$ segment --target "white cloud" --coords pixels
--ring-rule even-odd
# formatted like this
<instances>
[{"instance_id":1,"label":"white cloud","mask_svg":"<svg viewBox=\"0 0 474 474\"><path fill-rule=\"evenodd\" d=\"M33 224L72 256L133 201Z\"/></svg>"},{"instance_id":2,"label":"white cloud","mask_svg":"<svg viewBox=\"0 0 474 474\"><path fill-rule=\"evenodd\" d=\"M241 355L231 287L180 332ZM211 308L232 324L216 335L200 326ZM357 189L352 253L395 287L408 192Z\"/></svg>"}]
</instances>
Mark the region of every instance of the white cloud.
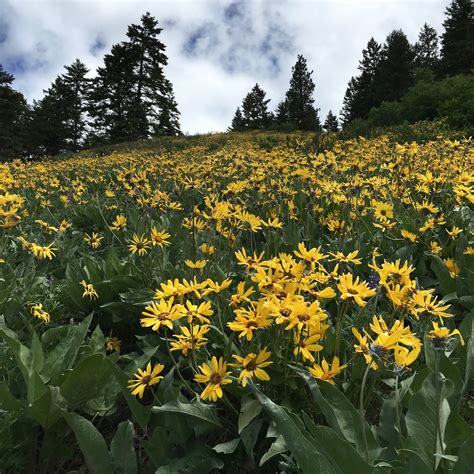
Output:
<instances>
[{"instance_id":1,"label":"white cloud","mask_svg":"<svg viewBox=\"0 0 474 474\"><path fill-rule=\"evenodd\" d=\"M167 47L169 62L166 72L172 82L181 113L182 129L190 133L225 130L243 96L258 81L267 92L273 108L282 99L287 88L291 69L298 53L304 54L314 72L316 84L316 103L324 117L328 110L339 112L348 79L355 73L362 50L371 36L381 43L392 29L402 28L413 43L423 22L428 22L440 32L447 0L249 0L241 2L192 0L156 1L142 0L0 0L0 61L16 75L15 85L31 100L38 99L63 67L78 57L93 70L101 64L104 53L108 52L111 45L124 39L128 23L137 23L141 14L148 11L158 18L163 29L162 38Z\"/></svg>"}]
</instances>

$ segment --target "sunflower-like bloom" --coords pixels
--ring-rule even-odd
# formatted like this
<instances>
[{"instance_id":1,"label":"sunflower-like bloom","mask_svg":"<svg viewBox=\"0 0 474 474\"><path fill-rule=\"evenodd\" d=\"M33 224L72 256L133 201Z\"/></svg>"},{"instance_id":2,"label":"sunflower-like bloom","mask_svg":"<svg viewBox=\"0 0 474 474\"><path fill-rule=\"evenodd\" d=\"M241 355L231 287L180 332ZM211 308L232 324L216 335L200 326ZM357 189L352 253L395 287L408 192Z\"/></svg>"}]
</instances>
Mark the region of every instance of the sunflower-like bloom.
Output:
<instances>
[{"instance_id":1,"label":"sunflower-like bloom","mask_svg":"<svg viewBox=\"0 0 474 474\"><path fill-rule=\"evenodd\" d=\"M203 292L203 296L206 296L210 294L217 294L226 289L230 287L232 280L230 279L226 279L220 283L209 278L209 279L202 283L204 290Z\"/></svg>"},{"instance_id":2,"label":"sunflower-like bloom","mask_svg":"<svg viewBox=\"0 0 474 474\"><path fill-rule=\"evenodd\" d=\"M245 248L243 248L239 251L236 251L234 254L238 262L238 265L245 266L247 274L252 270L256 270L262 260L264 256L264 251L259 256L254 252L253 256L247 254Z\"/></svg>"},{"instance_id":3,"label":"sunflower-like bloom","mask_svg":"<svg viewBox=\"0 0 474 474\"><path fill-rule=\"evenodd\" d=\"M150 305L146 306L142 314L145 317L140 319L140 323L143 327L150 328L154 331L159 331L163 325L169 329L173 329L173 321L180 319L183 314L183 306L174 304L174 298L170 298L168 301L164 300L161 300L157 303L156 301L152 301Z\"/></svg>"},{"instance_id":4,"label":"sunflower-like bloom","mask_svg":"<svg viewBox=\"0 0 474 474\"><path fill-rule=\"evenodd\" d=\"M110 229L114 231L120 231L125 229L127 225L127 219L125 216L118 214L120 215L117 215L111 226L109 226Z\"/></svg>"},{"instance_id":5,"label":"sunflower-like bloom","mask_svg":"<svg viewBox=\"0 0 474 474\"><path fill-rule=\"evenodd\" d=\"M252 300L248 297L254 293L254 291L252 287L245 289L245 282L241 282L237 285L237 289L236 293L231 296L230 301L230 306L236 307L246 302L248 303Z\"/></svg>"},{"instance_id":6,"label":"sunflower-like bloom","mask_svg":"<svg viewBox=\"0 0 474 474\"><path fill-rule=\"evenodd\" d=\"M168 246L170 245L170 241L168 240L171 236L168 232L164 231L158 231L154 226L151 231L151 241L154 247L155 246L159 245L162 249L164 246Z\"/></svg>"},{"instance_id":7,"label":"sunflower-like bloom","mask_svg":"<svg viewBox=\"0 0 474 474\"><path fill-rule=\"evenodd\" d=\"M345 273L339 277L339 282L337 283L337 287L341 294L341 298L344 300L352 300L358 305L365 308L367 302L364 300L370 298L376 294L376 290L369 287L365 281L359 281L359 276L353 281L353 275L349 273Z\"/></svg>"},{"instance_id":8,"label":"sunflower-like bloom","mask_svg":"<svg viewBox=\"0 0 474 474\"><path fill-rule=\"evenodd\" d=\"M334 385L335 383L333 379L344 370L347 366L347 364L340 365L339 359L336 355L333 359L331 366L325 359L322 360L321 365L314 363L312 367L308 368L309 372L316 378L324 381Z\"/></svg>"},{"instance_id":9,"label":"sunflower-like bloom","mask_svg":"<svg viewBox=\"0 0 474 474\"><path fill-rule=\"evenodd\" d=\"M415 243L417 240L417 234L416 234L405 229L402 229L401 232L402 237L403 237L413 243Z\"/></svg>"},{"instance_id":10,"label":"sunflower-like bloom","mask_svg":"<svg viewBox=\"0 0 474 474\"><path fill-rule=\"evenodd\" d=\"M356 258L358 257L359 250L354 250L356 251L351 252L346 255L343 255L345 254L341 252L331 253L330 251L330 255L334 257L331 261L337 261L343 263L351 263L355 265L360 265L362 262L360 258Z\"/></svg>"},{"instance_id":11,"label":"sunflower-like bloom","mask_svg":"<svg viewBox=\"0 0 474 474\"><path fill-rule=\"evenodd\" d=\"M48 323L50 322L50 314L43 309L43 305L40 303L35 303L31 308L31 312L33 316L44 321Z\"/></svg>"},{"instance_id":12,"label":"sunflower-like bloom","mask_svg":"<svg viewBox=\"0 0 474 474\"><path fill-rule=\"evenodd\" d=\"M140 256L146 255L152 243L147 239L145 235L138 236L138 234L134 233L133 238L128 242L130 242L128 246L129 250L132 254L137 254Z\"/></svg>"},{"instance_id":13,"label":"sunflower-like bloom","mask_svg":"<svg viewBox=\"0 0 474 474\"><path fill-rule=\"evenodd\" d=\"M221 356L219 360L213 355L210 366L208 363L204 363L198 367L202 374L196 374L194 380L199 383L208 383L201 394L201 398L205 400L209 399L215 401L223 396L222 386L228 384L233 383L229 376L230 372L227 371L227 365Z\"/></svg>"},{"instance_id":14,"label":"sunflower-like bloom","mask_svg":"<svg viewBox=\"0 0 474 474\"><path fill-rule=\"evenodd\" d=\"M412 301L413 305L412 314L418 319L421 314L429 314L429 315L441 318L449 318L453 316L453 315L446 311L450 308L450 304L444 305L438 302L438 298L432 296L432 290L420 290L415 293L412 297Z\"/></svg>"},{"instance_id":15,"label":"sunflower-like bloom","mask_svg":"<svg viewBox=\"0 0 474 474\"><path fill-rule=\"evenodd\" d=\"M446 258L448 259L443 259L443 261L448 269L451 278L454 279L456 278L460 271L460 269L456 262L453 258Z\"/></svg>"},{"instance_id":16,"label":"sunflower-like bloom","mask_svg":"<svg viewBox=\"0 0 474 474\"><path fill-rule=\"evenodd\" d=\"M191 331L187 326L180 327L181 333L180 335L175 335L176 340L171 342L171 351L179 350L184 354L182 355L187 355L189 351L194 350L198 350L207 343L208 339L203 336L210 330L209 325L203 325L201 326L193 326Z\"/></svg>"},{"instance_id":17,"label":"sunflower-like bloom","mask_svg":"<svg viewBox=\"0 0 474 474\"><path fill-rule=\"evenodd\" d=\"M260 301L256 306L253 302L251 305L251 309L237 309L234 311L236 315L235 320L227 323L227 324L231 331L240 332L239 337L245 337L248 341L252 340L255 331L269 327L272 323L273 319L270 314L270 308L264 301Z\"/></svg>"},{"instance_id":18,"label":"sunflower-like bloom","mask_svg":"<svg viewBox=\"0 0 474 474\"><path fill-rule=\"evenodd\" d=\"M413 286L410 276L414 269L411 265L410 267L406 261L402 266L399 258L394 262L384 261L380 267L377 266L374 260L372 265L368 265L377 272L380 278L380 284L387 288L393 288L394 285L409 286Z\"/></svg>"},{"instance_id":19,"label":"sunflower-like bloom","mask_svg":"<svg viewBox=\"0 0 474 474\"><path fill-rule=\"evenodd\" d=\"M192 260L188 259L187 258L184 262L186 265L187 266L192 269L201 269L205 267L207 265L208 261L209 260L197 260L193 262Z\"/></svg>"},{"instance_id":20,"label":"sunflower-like bloom","mask_svg":"<svg viewBox=\"0 0 474 474\"><path fill-rule=\"evenodd\" d=\"M433 328L429 333L427 337L431 339L434 347L439 348L445 348L449 343L452 337L456 335L460 338L461 345L464 345L464 340L459 330L455 329L451 331L447 327L439 326L437 322L432 322Z\"/></svg>"},{"instance_id":21,"label":"sunflower-like bloom","mask_svg":"<svg viewBox=\"0 0 474 474\"><path fill-rule=\"evenodd\" d=\"M91 248L96 249L100 247L101 246L101 242L104 238L97 233L92 231L91 235L90 235L86 233L84 237L84 241L86 241Z\"/></svg>"},{"instance_id":22,"label":"sunflower-like bloom","mask_svg":"<svg viewBox=\"0 0 474 474\"><path fill-rule=\"evenodd\" d=\"M258 267L256 272L251 278L253 282L257 283L260 291L264 294L272 293L274 294L278 294L282 292L284 288L284 285L288 278L284 273L281 265L274 268L268 268Z\"/></svg>"},{"instance_id":23,"label":"sunflower-like bloom","mask_svg":"<svg viewBox=\"0 0 474 474\"><path fill-rule=\"evenodd\" d=\"M88 283L84 280L83 280L79 283L84 287L84 291L82 296L84 299L87 295L91 300L94 299L98 298L98 294L94 287L92 283Z\"/></svg>"},{"instance_id":24,"label":"sunflower-like bloom","mask_svg":"<svg viewBox=\"0 0 474 474\"><path fill-rule=\"evenodd\" d=\"M214 312L211 308L211 302L207 301L203 302L197 306L190 301L188 299L185 303L185 307L183 310L183 316L187 318L187 322L191 324L197 319L200 323L210 323L209 316L212 316Z\"/></svg>"},{"instance_id":25,"label":"sunflower-like bloom","mask_svg":"<svg viewBox=\"0 0 474 474\"><path fill-rule=\"evenodd\" d=\"M146 388L154 385L158 383L164 377L159 375L164 369L164 365L158 363L152 368L150 361L147 365L145 370L139 369L136 374L134 374L135 379L128 380L128 387L131 391L132 395L138 395L140 399L143 398L143 395Z\"/></svg>"},{"instance_id":26,"label":"sunflower-like bloom","mask_svg":"<svg viewBox=\"0 0 474 474\"><path fill-rule=\"evenodd\" d=\"M298 251L294 251L294 254L298 257L310 263L313 269L314 265L320 261L327 258L329 256L321 252L321 247L315 248L307 249L303 242L298 244Z\"/></svg>"},{"instance_id":27,"label":"sunflower-like bloom","mask_svg":"<svg viewBox=\"0 0 474 474\"><path fill-rule=\"evenodd\" d=\"M242 369L239 375L239 381L244 388L247 384L247 380L255 377L260 380L265 381L271 380L269 374L262 369L274 363L268 360L272 353L265 347L257 354L253 353L249 353L245 358L237 355L231 355L238 362L228 364L230 366Z\"/></svg>"},{"instance_id":28,"label":"sunflower-like bloom","mask_svg":"<svg viewBox=\"0 0 474 474\"><path fill-rule=\"evenodd\" d=\"M54 243L52 243L46 246L42 246L38 245L35 243L31 243L29 249L30 253L34 256L40 259L45 259L47 258L51 260L55 255L54 251L58 249L54 247L53 248Z\"/></svg>"},{"instance_id":29,"label":"sunflower-like bloom","mask_svg":"<svg viewBox=\"0 0 474 474\"><path fill-rule=\"evenodd\" d=\"M295 346L293 353L296 358L300 354L303 360L307 360L313 363L315 359L312 353L317 352L323 350L323 346L317 343L319 341L323 338L321 333L316 333L312 335L308 335L304 336L299 334L300 333L295 332L293 337L293 341Z\"/></svg>"}]
</instances>

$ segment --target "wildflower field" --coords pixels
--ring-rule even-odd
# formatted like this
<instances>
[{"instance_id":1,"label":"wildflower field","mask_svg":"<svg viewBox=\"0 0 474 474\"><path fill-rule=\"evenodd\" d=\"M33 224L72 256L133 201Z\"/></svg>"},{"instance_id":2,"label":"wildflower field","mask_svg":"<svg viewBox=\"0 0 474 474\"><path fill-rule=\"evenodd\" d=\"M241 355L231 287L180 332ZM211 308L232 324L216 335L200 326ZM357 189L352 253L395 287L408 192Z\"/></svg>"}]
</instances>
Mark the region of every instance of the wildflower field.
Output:
<instances>
[{"instance_id":1,"label":"wildflower field","mask_svg":"<svg viewBox=\"0 0 474 474\"><path fill-rule=\"evenodd\" d=\"M216 472L393 473L472 472L474 443L473 428L474 207L473 142L442 139L421 144L398 144L386 137L341 141L324 151L316 152L311 135L262 133L169 139L170 146L145 146L98 154L87 152L59 160L24 163L19 160L0 165L0 411L0 468L1 472L187 473Z\"/></svg>"}]
</instances>

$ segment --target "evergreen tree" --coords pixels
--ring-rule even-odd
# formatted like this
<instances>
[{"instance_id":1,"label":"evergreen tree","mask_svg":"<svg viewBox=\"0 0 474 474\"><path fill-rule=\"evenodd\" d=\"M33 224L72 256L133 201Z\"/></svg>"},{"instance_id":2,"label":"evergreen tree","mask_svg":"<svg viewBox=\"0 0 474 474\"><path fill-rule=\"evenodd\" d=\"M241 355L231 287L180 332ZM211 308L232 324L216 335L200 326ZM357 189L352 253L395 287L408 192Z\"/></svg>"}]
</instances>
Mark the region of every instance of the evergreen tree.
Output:
<instances>
[{"instance_id":1,"label":"evergreen tree","mask_svg":"<svg viewBox=\"0 0 474 474\"><path fill-rule=\"evenodd\" d=\"M321 128L317 109L313 107L314 100L313 96L315 85L311 76L313 72L308 70L306 59L302 55L298 55L297 61L292 70L292 76L290 80L290 87L286 94L286 99L288 111L288 121L293 124L299 129L304 130L318 130Z\"/></svg>"},{"instance_id":2,"label":"evergreen tree","mask_svg":"<svg viewBox=\"0 0 474 474\"><path fill-rule=\"evenodd\" d=\"M22 94L11 87L14 80L13 76L4 70L3 66L0 63L0 162L20 157L24 149L25 133L25 125L28 115L28 107L25 99Z\"/></svg>"},{"instance_id":3,"label":"evergreen tree","mask_svg":"<svg viewBox=\"0 0 474 474\"><path fill-rule=\"evenodd\" d=\"M339 125L337 117L333 114L331 110L329 110L326 119L324 123L323 128L326 132L338 132L339 130Z\"/></svg>"},{"instance_id":4,"label":"evergreen tree","mask_svg":"<svg viewBox=\"0 0 474 474\"><path fill-rule=\"evenodd\" d=\"M385 101L395 101L399 100L414 82L414 52L406 36L402 30L394 30L388 35L382 51L382 57L379 69L374 80L376 95L375 106Z\"/></svg>"},{"instance_id":5,"label":"evergreen tree","mask_svg":"<svg viewBox=\"0 0 474 474\"><path fill-rule=\"evenodd\" d=\"M253 129L262 129L268 126L270 121L270 117L268 109L268 104L271 99L265 99L266 93L257 83L245 97L242 103L242 112L246 128Z\"/></svg>"},{"instance_id":6,"label":"evergreen tree","mask_svg":"<svg viewBox=\"0 0 474 474\"><path fill-rule=\"evenodd\" d=\"M465 74L471 72L474 68L474 2L471 0L453 0L451 4L447 8L445 13L446 18L443 24L445 31L442 36L441 61L441 72L444 76L448 75Z\"/></svg>"},{"instance_id":7,"label":"evergreen tree","mask_svg":"<svg viewBox=\"0 0 474 474\"><path fill-rule=\"evenodd\" d=\"M289 123L288 102L285 100L280 102L277 106L276 111L275 109L274 119L278 124L283 125Z\"/></svg>"},{"instance_id":8,"label":"evergreen tree","mask_svg":"<svg viewBox=\"0 0 474 474\"><path fill-rule=\"evenodd\" d=\"M347 87L344 97L343 102L343 106L340 114L342 118L342 123L344 127L346 125L356 118L354 104L356 100L357 92L358 87L357 78L353 76L350 80Z\"/></svg>"},{"instance_id":9,"label":"evergreen tree","mask_svg":"<svg viewBox=\"0 0 474 474\"><path fill-rule=\"evenodd\" d=\"M236 111L232 120L231 126L229 127L228 131L241 131L245 129L246 127L245 121L240 108L239 106L236 110Z\"/></svg>"},{"instance_id":10,"label":"evergreen tree","mask_svg":"<svg viewBox=\"0 0 474 474\"><path fill-rule=\"evenodd\" d=\"M89 89L91 81L86 77L89 71L85 65L78 58L71 65L65 67L66 73L61 77L66 90L64 100L67 101L68 115L66 126L67 132L68 149L75 151L81 147L84 141L88 123L87 112L88 107Z\"/></svg>"},{"instance_id":11,"label":"evergreen tree","mask_svg":"<svg viewBox=\"0 0 474 474\"><path fill-rule=\"evenodd\" d=\"M148 138L151 133L173 135L180 133L179 124L179 114L171 82L165 78L163 68L167 64L168 58L164 52L167 47L157 38L162 30L158 25L158 21L148 12L141 17L141 24L137 25L133 24L128 27L127 35L129 39L125 44L130 50L134 67L133 68L134 94L129 117L132 135L137 138Z\"/></svg>"},{"instance_id":12,"label":"evergreen tree","mask_svg":"<svg viewBox=\"0 0 474 474\"><path fill-rule=\"evenodd\" d=\"M421 29L417 41L414 46L415 64L417 68L425 68L433 70L437 67L439 60L439 54L438 35L435 29L425 23Z\"/></svg>"}]
</instances>

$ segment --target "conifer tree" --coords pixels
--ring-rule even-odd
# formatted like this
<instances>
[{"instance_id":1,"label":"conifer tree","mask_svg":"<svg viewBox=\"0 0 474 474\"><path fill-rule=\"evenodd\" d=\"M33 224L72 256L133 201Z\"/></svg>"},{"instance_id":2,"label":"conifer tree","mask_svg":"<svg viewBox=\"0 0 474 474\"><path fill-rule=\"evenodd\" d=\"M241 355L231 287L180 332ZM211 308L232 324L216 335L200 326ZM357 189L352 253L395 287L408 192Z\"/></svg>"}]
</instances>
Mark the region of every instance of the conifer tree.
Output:
<instances>
[{"instance_id":1,"label":"conifer tree","mask_svg":"<svg viewBox=\"0 0 474 474\"><path fill-rule=\"evenodd\" d=\"M324 123L323 128L326 132L338 132L339 130L339 125L337 117L333 114L331 110L329 110L326 119Z\"/></svg>"},{"instance_id":2,"label":"conifer tree","mask_svg":"<svg viewBox=\"0 0 474 474\"><path fill-rule=\"evenodd\" d=\"M446 9L445 13L446 17L443 23L445 30L442 36L441 59L441 72L443 76L461 74L467 74L474 69L474 2L471 0L453 0Z\"/></svg>"},{"instance_id":3,"label":"conifer tree","mask_svg":"<svg viewBox=\"0 0 474 474\"><path fill-rule=\"evenodd\" d=\"M315 85L311 77L313 72L308 70L306 59L302 55L298 55L297 61L292 70L292 76L290 80L290 87L286 94L286 99L288 111L288 121L296 126L299 130L318 130L321 128L317 109L313 107L314 100L313 96Z\"/></svg>"},{"instance_id":4,"label":"conifer tree","mask_svg":"<svg viewBox=\"0 0 474 474\"><path fill-rule=\"evenodd\" d=\"M236 111L232 120L231 125L228 130L229 131L241 131L245 129L246 127L245 121L241 111L240 107L237 107Z\"/></svg>"},{"instance_id":5,"label":"conifer tree","mask_svg":"<svg viewBox=\"0 0 474 474\"><path fill-rule=\"evenodd\" d=\"M263 129L269 125L270 117L268 109L268 104L271 99L265 99L266 93L257 83L245 97L242 103L242 112L246 128L251 129Z\"/></svg>"},{"instance_id":6,"label":"conifer tree","mask_svg":"<svg viewBox=\"0 0 474 474\"><path fill-rule=\"evenodd\" d=\"M0 162L20 157L24 149L25 133L25 125L28 115L28 109L26 101L23 95L11 87L14 80L14 76L8 73L0 63Z\"/></svg>"},{"instance_id":7,"label":"conifer tree","mask_svg":"<svg viewBox=\"0 0 474 474\"><path fill-rule=\"evenodd\" d=\"M375 84L376 96L375 105L385 102L399 100L414 82L414 52L405 34L402 30L394 30L388 35L382 51L382 57L379 69L375 79Z\"/></svg>"},{"instance_id":8,"label":"conifer tree","mask_svg":"<svg viewBox=\"0 0 474 474\"><path fill-rule=\"evenodd\" d=\"M418 41L414 44L415 64L417 68L425 68L433 70L437 67L439 60L439 54L438 35L435 29L426 23L425 23L419 32Z\"/></svg>"},{"instance_id":9,"label":"conifer tree","mask_svg":"<svg viewBox=\"0 0 474 474\"><path fill-rule=\"evenodd\" d=\"M277 124L282 125L289 123L288 104L287 100L282 100L277 106L276 111L275 109L274 120L275 120Z\"/></svg>"},{"instance_id":10,"label":"conifer tree","mask_svg":"<svg viewBox=\"0 0 474 474\"><path fill-rule=\"evenodd\" d=\"M342 118L342 123L344 127L346 125L356 118L356 112L355 114L354 104L356 100L358 84L357 83L357 78L353 76L350 80L347 87L344 97L343 102L343 106L340 114Z\"/></svg>"}]
</instances>

